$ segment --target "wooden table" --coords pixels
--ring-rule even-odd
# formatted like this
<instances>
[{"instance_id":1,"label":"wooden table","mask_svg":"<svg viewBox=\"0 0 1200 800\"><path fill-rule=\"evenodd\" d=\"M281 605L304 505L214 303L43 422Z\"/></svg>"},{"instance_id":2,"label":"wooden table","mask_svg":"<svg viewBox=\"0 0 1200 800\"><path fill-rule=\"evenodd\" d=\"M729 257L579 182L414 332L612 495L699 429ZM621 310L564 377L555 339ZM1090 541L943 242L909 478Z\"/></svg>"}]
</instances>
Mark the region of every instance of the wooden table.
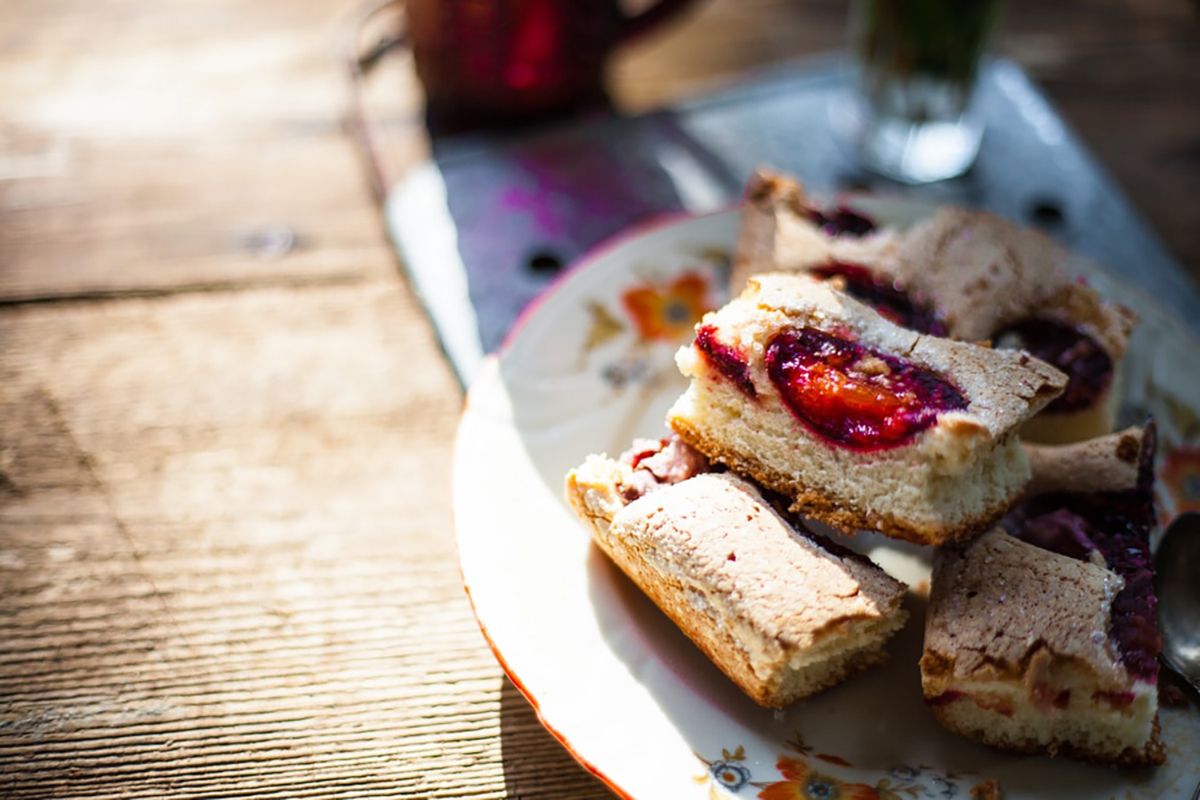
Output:
<instances>
[{"instance_id":1,"label":"wooden table","mask_svg":"<svg viewBox=\"0 0 1200 800\"><path fill-rule=\"evenodd\" d=\"M546 734L485 647L458 582L449 509L449 452L462 398L429 328L398 274L354 152L340 125L346 91L333 44L354 3L346 0L114 0L110 2L11 0L0 15L0 696L0 795L7 797L604 797L607 793ZM1183 261L1200 268L1194 197L1200 162L1200 84L1200 30L1194 5L1182 0L1041 3L1012 1L1000 46L1031 70ZM626 107L643 108L733 80L750 68L842 43L845 4L834 0L712 0L668 33L621 56L614 71L615 94ZM412 163L423 152L418 87L407 75L389 96L394 156Z\"/></svg>"}]
</instances>

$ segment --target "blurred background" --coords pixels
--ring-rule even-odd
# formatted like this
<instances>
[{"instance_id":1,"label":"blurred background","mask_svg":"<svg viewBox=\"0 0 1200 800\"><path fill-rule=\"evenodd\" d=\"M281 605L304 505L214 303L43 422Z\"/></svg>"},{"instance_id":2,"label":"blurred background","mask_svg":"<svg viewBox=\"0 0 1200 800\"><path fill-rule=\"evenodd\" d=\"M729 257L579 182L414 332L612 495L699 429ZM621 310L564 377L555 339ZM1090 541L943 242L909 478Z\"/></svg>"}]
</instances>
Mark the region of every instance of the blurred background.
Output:
<instances>
[{"instance_id":1,"label":"blurred background","mask_svg":"<svg viewBox=\"0 0 1200 800\"><path fill-rule=\"evenodd\" d=\"M250 263L256 280L355 274L393 268L353 150L341 124L347 108L347 78L341 50L358 4L334 0L242 3L232 0L42 4L17 0L6 4L0 66L3 223L0 232L5 297L24 298L75 292L243 279ZM1186 0L1080 0L1051 4L1012 0L1003 14L995 48L1025 67L1183 263L1200 262L1200 242L1189 215L1178 213L1200 173L1200 122L1193 102L1200 59L1196 5ZM735 83L755 69L846 46L847 3L833 0L703 0L667 26L614 55L609 86L620 108L640 112ZM424 155L420 85L410 66L396 61L394 75L375 83L372 102L395 136L384 149L402 168ZM89 241L87 260L72 248Z\"/></svg>"}]
</instances>

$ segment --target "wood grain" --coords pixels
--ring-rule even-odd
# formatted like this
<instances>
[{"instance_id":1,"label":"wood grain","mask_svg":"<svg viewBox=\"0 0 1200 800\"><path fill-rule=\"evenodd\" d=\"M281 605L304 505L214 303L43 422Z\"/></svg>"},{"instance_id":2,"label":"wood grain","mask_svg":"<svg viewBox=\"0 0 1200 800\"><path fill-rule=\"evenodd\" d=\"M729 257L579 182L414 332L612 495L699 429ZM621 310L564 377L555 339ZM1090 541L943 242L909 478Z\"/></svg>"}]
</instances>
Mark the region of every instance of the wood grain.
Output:
<instances>
[{"instance_id":1,"label":"wood grain","mask_svg":"<svg viewBox=\"0 0 1200 800\"><path fill-rule=\"evenodd\" d=\"M0 458L0 795L7 797L206 797L599 798L609 794L546 733L487 650L458 581L450 520L449 453L462 398L413 297L399 279L355 153L341 127L347 92L336 53L355 0L114 0L107 2L12 0L0 15ZM999 46L1028 67L1183 260L1200 266L1190 195L1200 171L1200 119L1193 97L1200 79L1196 13L1185 0L1069 0L1055 5L1012 0ZM842 0L710 0L665 33L621 54L613 65L614 94L627 108L645 108L735 80L750 69L841 45L846 11ZM375 89L397 164L412 164L424 153L417 82L401 68Z\"/></svg>"},{"instance_id":2,"label":"wood grain","mask_svg":"<svg viewBox=\"0 0 1200 800\"><path fill-rule=\"evenodd\" d=\"M8 3L0 21L0 94L5 100L0 136L0 208L1 298L12 299L181 287L187 288L351 278L387 274L395 264L383 238L354 153L340 128L347 84L335 56L355 0L243 3L232 0L143 2L126 0L112 3Z\"/></svg>"},{"instance_id":3,"label":"wood grain","mask_svg":"<svg viewBox=\"0 0 1200 800\"><path fill-rule=\"evenodd\" d=\"M457 390L409 296L394 282L370 282L348 287L264 290L10 309L0 317L0 441L5 442L0 517L0 758L5 796L324 796L501 797L512 787L536 797L604 796L601 790L538 725L529 707L503 679L474 622L455 569L448 510L449 445L458 412ZM539 781L548 765L558 765L559 777Z\"/></svg>"}]
</instances>

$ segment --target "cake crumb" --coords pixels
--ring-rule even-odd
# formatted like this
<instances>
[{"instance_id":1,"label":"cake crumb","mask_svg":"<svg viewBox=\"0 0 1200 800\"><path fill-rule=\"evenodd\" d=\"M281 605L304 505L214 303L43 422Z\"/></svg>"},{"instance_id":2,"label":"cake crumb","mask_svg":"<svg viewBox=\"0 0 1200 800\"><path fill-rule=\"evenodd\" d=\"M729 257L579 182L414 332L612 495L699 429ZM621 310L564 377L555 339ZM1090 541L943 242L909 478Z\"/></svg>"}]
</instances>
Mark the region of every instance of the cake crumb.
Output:
<instances>
[{"instance_id":1,"label":"cake crumb","mask_svg":"<svg viewBox=\"0 0 1200 800\"><path fill-rule=\"evenodd\" d=\"M1133 463L1138 460L1140 448L1137 438L1131 435L1124 435L1119 440L1117 445L1116 454L1119 459L1127 463Z\"/></svg>"},{"instance_id":2,"label":"cake crumb","mask_svg":"<svg viewBox=\"0 0 1200 800\"><path fill-rule=\"evenodd\" d=\"M884 375L889 374L891 370L887 363L882 359L872 355L861 358L855 366L855 369L865 375Z\"/></svg>"}]
</instances>

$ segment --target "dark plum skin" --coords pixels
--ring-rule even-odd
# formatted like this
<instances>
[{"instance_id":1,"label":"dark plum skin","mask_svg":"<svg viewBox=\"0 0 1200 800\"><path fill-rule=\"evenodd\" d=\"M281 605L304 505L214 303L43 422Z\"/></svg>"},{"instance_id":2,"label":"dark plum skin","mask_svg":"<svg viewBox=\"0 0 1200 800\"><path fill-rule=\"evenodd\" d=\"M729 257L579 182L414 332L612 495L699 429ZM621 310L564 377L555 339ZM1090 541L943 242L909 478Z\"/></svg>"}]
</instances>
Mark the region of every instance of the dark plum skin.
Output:
<instances>
[{"instance_id":1,"label":"dark plum skin","mask_svg":"<svg viewBox=\"0 0 1200 800\"><path fill-rule=\"evenodd\" d=\"M798 327L779 330L767 343L766 360L768 375L786 405L807 429L834 445L858 451L873 451L901 446L932 425L943 411L966 409L968 402L955 386L933 372L899 358L872 349L850 339L810 327Z\"/></svg>"},{"instance_id":2,"label":"dark plum skin","mask_svg":"<svg viewBox=\"0 0 1200 800\"><path fill-rule=\"evenodd\" d=\"M875 231L877 227L874 221L870 217L852 210L845 206L840 205L827 212L814 207L809 207L805 209L806 216L829 236L847 235L860 238Z\"/></svg>"},{"instance_id":3,"label":"dark plum skin","mask_svg":"<svg viewBox=\"0 0 1200 800\"><path fill-rule=\"evenodd\" d=\"M1046 407L1049 412L1068 413L1091 408L1111 385L1114 373L1113 360L1100 343L1086 333L1072 326L1052 319L1034 316L1024 319L998 330L992 337L999 347L1021 348L1065 373L1069 378L1066 390ZM948 330L939 312L925 298L911 294L902 286L881 276L864 266L846 262L833 261L809 271L821 279L840 278L846 293L871 307L888 320L920 333L942 337L949 336Z\"/></svg>"},{"instance_id":4,"label":"dark plum skin","mask_svg":"<svg viewBox=\"0 0 1200 800\"><path fill-rule=\"evenodd\" d=\"M889 321L920 333L943 337L949 335L946 326L934 308L922 298L913 296L897 283L886 279L864 266L846 262L833 261L825 265L812 269L811 274L822 279L839 278L843 281L845 293L870 306Z\"/></svg>"},{"instance_id":5,"label":"dark plum skin","mask_svg":"<svg viewBox=\"0 0 1200 800\"><path fill-rule=\"evenodd\" d=\"M743 393L752 399L756 398L757 392L750 375L748 362L735 348L720 341L715 326L705 325L698 329L694 345L703 355L707 362L720 373L735 384Z\"/></svg>"},{"instance_id":6,"label":"dark plum skin","mask_svg":"<svg viewBox=\"0 0 1200 800\"><path fill-rule=\"evenodd\" d=\"M1148 537L1156 522L1153 492L1153 458L1156 438L1152 422L1144 433L1138 486L1126 491L1045 495L1030 500L1005 520L1005 527L1014 535L1034 545L1080 560L1088 560L1093 550L1102 556L1108 568L1122 577L1126 584L1113 600L1110 633L1118 644L1122 662L1131 675L1151 683L1157 680L1161 638L1157 623L1157 600L1153 584L1153 566Z\"/></svg>"},{"instance_id":7,"label":"dark plum skin","mask_svg":"<svg viewBox=\"0 0 1200 800\"><path fill-rule=\"evenodd\" d=\"M1085 333L1069 325L1051 319L1032 317L1013 324L997 332L993 337L1000 347L1014 346L1026 350L1039 359L1050 364L1066 374L1069 379L1066 390L1047 407L1047 411L1064 413L1090 408L1111 385L1114 365L1110 356L1097 341Z\"/></svg>"}]
</instances>

